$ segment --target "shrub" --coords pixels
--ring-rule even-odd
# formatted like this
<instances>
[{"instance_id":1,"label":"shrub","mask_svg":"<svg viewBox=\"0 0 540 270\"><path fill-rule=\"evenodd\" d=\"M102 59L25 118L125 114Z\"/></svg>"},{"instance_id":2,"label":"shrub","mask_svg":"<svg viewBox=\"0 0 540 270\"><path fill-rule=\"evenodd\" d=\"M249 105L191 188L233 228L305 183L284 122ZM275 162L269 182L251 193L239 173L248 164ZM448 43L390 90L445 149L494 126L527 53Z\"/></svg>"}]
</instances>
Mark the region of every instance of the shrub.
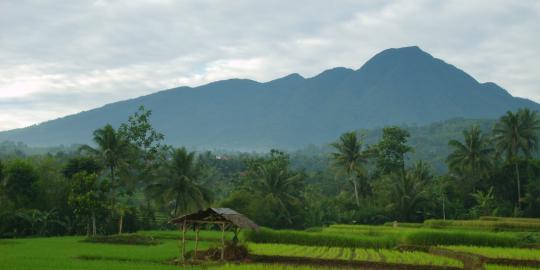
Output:
<instances>
[{"instance_id":1,"label":"shrub","mask_svg":"<svg viewBox=\"0 0 540 270\"><path fill-rule=\"evenodd\" d=\"M133 234L124 234L120 235L98 236L89 237L83 240L84 242L101 243L117 244L140 245L156 245L161 243L161 242L151 237L144 236Z\"/></svg>"},{"instance_id":2,"label":"shrub","mask_svg":"<svg viewBox=\"0 0 540 270\"><path fill-rule=\"evenodd\" d=\"M498 231L508 230L519 231L540 231L540 224L539 219L525 218L504 218L488 217L484 217L479 220L427 220L423 223L426 227L435 228L461 228L478 229Z\"/></svg>"},{"instance_id":3,"label":"shrub","mask_svg":"<svg viewBox=\"0 0 540 270\"><path fill-rule=\"evenodd\" d=\"M519 245L519 238L515 235L491 233L472 231L446 231L424 230L418 230L407 234L405 238L405 243L412 245L424 245L428 246L439 245L465 245L502 247L515 246Z\"/></svg>"},{"instance_id":4,"label":"shrub","mask_svg":"<svg viewBox=\"0 0 540 270\"><path fill-rule=\"evenodd\" d=\"M396 246L398 240L395 235L367 236L365 235L352 235L344 233L313 232L309 232L288 230L274 230L265 228L261 228L260 232L248 231L244 231L243 236L244 240L256 243L272 243L291 244L311 246L330 246L341 247L360 248L364 247L377 248L390 248Z\"/></svg>"},{"instance_id":5,"label":"shrub","mask_svg":"<svg viewBox=\"0 0 540 270\"><path fill-rule=\"evenodd\" d=\"M413 223L399 222L397 223L398 227L409 228L420 228L424 226L424 224L420 223ZM392 227L394 226L394 222L387 222L383 224L387 227Z\"/></svg>"}]
</instances>

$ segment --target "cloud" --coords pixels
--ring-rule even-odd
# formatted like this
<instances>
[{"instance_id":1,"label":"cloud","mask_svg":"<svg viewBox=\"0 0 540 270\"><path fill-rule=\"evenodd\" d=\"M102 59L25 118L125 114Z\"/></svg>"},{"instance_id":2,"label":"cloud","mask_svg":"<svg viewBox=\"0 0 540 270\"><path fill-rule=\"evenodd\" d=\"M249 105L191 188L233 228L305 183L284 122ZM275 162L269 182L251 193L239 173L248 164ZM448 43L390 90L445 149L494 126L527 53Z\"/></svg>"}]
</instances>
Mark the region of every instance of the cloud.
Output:
<instances>
[{"instance_id":1,"label":"cloud","mask_svg":"<svg viewBox=\"0 0 540 270\"><path fill-rule=\"evenodd\" d=\"M418 45L435 56L461 68L482 82L493 81L504 87L514 95L540 101L540 67L537 63L540 52L540 3L536 1L429 1L425 0L405 1L224 1L205 0L199 1L143 0L117 1L45 1L4 0L0 4L0 130L21 127L117 101L183 85L196 86L215 80L237 77L266 81L295 72L310 77L326 69L338 66L358 68L373 55L386 48Z\"/></svg>"}]
</instances>

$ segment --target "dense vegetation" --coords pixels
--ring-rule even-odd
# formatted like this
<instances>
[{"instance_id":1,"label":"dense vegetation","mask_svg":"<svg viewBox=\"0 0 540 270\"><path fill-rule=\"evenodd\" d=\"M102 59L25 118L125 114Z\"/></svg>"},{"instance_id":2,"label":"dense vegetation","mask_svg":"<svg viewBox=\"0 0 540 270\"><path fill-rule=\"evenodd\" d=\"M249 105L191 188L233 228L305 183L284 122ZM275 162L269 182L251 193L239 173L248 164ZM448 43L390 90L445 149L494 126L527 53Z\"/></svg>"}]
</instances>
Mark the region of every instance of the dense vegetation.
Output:
<instances>
[{"instance_id":1,"label":"dense vegetation","mask_svg":"<svg viewBox=\"0 0 540 270\"><path fill-rule=\"evenodd\" d=\"M423 226L453 227L482 216L540 217L540 162L537 158L540 121L537 113L525 109L505 114L490 127L473 125L464 130L462 136L448 138L447 170L433 170L431 160L411 159L419 145L411 141L409 129L393 126L385 127L380 131L378 140L366 139L362 132L346 132L322 151L288 153L274 149L267 154L192 152L184 148L174 148L163 143L165 135L154 129L150 122L151 112L142 107L118 128L107 125L93 132L94 144L46 154L15 152L0 155L0 237L38 235L109 234L168 227L166 221L171 217L209 206L229 207L247 215L261 225L273 228L301 229L339 223L381 224L385 222L422 222L429 219ZM519 224L521 229L536 231L537 225L524 219L510 221L493 217L480 224L493 229L503 229ZM328 241L342 241L332 234L328 234ZM291 238L302 232L291 232ZM475 227L475 222L469 222L470 227Z\"/></svg>"}]
</instances>

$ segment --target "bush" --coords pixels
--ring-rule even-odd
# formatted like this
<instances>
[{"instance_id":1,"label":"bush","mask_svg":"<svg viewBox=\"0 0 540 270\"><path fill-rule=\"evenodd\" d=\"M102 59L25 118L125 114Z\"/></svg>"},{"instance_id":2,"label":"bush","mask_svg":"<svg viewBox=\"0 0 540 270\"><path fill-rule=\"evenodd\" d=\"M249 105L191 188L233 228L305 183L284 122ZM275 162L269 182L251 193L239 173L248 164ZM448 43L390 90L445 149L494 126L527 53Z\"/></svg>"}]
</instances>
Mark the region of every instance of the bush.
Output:
<instances>
[{"instance_id":1,"label":"bush","mask_svg":"<svg viewBox=\"0 0 540 270\"><path fill-rule=\"evenodd\" d=\"M505 218L487 217L483 217L479 220L428 220L424 221L425 227L436 228L460 228L479 229L497 231L540 231L540 223L539 219L525 218Z\"/></svg>"},{"instance_id":2,"label":"bush","mask_svg":"<svg viewBox=\"0 0 540 270\"><path fill-rule=\"evenodd\" d=\"M481 246L506 247L517 246L520 242L518 237L514 235L491 233L468 231L445 231L423 230L418 230L407 234L405 238L405 242L410 245L424 245L428 246L445 245L468 245Z\"/></svg>"},{"instance_id":3,"label":"bush","mask_svg":"<svg viewBox=\"0 0 540 270\"><path fill-rule=\"evenodd\" d=\"M117 244L140 245L156 245L161 243L161 242L151 237L143 236L135 234L124 234L120 235L100 236L87 237L83 242L100 243Z\"/></svg>"},{"instance_id":4,"label":"bush","mask_svg":"<svg viewBox=\"0 0 540 270\"><path fill-rule=\"evenodd\" d=\"M310 232L287 230L274 230L265 228L261 228L260 232L250 231L244 231L243 236L244 240L256 243L270 243L291 244L313 246L330 246L356 248L391 248L396 246L398 242L397 236L393 235L370 236L362 235L348 235L344 233Z\"/></svg>"},{"instance_id":5,"label":"bush","mask_svg":"<svg viewBox=\"0 0 540 270\"><path fill-rule=\"evenodd\" d=\"M424 224L420 223L412 223L402 222L398 222L397 225L398 227L409 228L420 228L424 226ZM383 224L387 227L392 227L394 226L394 222L387 222Z\"/></svg>"}]
</instances>

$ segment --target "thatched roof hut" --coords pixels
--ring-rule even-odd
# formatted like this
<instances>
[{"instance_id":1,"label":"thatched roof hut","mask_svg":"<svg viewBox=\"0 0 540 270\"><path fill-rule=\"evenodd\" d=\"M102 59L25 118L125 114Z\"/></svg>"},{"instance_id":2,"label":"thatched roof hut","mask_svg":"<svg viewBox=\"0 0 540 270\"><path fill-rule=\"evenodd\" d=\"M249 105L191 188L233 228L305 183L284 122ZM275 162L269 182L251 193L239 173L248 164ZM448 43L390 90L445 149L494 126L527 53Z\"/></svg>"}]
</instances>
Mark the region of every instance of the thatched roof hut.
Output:
<instances>
[{"instance_id":1,"label":"thatched roof hut","mask_svg":"<svg viewBox=\"0 0 540 270\"><path fill-rule=\"evenodd\" d=\"M168 223L177 224L182 232L182 241L181 260L185 262L185 250L186 230L192 227L196 230L195 257L197 256L197 250L198 246L200 225L211 224L219 225L221 227L222 235L221 239L222 247L221 258L224 259L225 241L225 230L232 229L235 235L236 240L239 229L249 229L257 231L259 230L259 226L245 216L229 208L207 208L207 209L175 218L169 221Z\"/></svg>"},{"instance_id":2,"label":"thatched roof hut","mask_svg":"<svg viewBox=\"0 0 540 270\"><path fill-rule=\"evenodd\" d=\"M245 216L229 208L208 208L204 210L200 210L197 212L172 219L168 222L175 224L182 224L185 222L189 224L225 224L229 226L237 227L243 229L259 230L259 226Z\"/></svg>"}]
</instances>

